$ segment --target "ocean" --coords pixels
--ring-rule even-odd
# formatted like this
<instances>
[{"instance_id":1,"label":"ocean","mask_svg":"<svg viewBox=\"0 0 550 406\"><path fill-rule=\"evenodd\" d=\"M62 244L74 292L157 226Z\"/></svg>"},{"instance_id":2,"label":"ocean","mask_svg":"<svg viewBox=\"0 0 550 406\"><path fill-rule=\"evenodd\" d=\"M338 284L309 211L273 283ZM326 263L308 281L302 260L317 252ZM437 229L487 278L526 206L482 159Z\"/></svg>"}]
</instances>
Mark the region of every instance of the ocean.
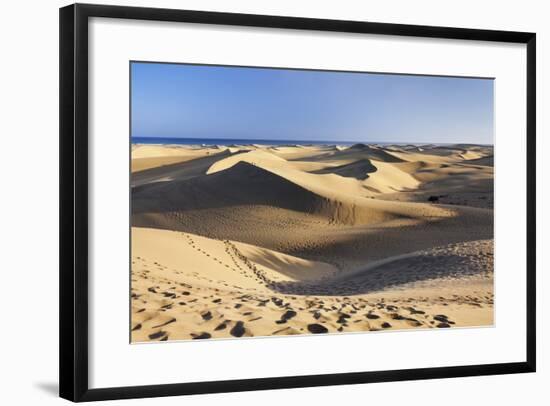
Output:
<instances>
[{"instance_id":1,"label":"ocean","mask_svg":"<svg viewBox=\"0 0 550 406\"><path fill-rule=\"evenodd\" d=\"M249 145L253 144L274 145L352 145L360 143L364 143L381 145L402 144L402 143L367 141L329 141L307 140L257 139L219 138L181 138L159 137L131 137L132 144L136 144L187 145ZM406 143L413 145L415 143Z\"/></svg>"}]
</instances>

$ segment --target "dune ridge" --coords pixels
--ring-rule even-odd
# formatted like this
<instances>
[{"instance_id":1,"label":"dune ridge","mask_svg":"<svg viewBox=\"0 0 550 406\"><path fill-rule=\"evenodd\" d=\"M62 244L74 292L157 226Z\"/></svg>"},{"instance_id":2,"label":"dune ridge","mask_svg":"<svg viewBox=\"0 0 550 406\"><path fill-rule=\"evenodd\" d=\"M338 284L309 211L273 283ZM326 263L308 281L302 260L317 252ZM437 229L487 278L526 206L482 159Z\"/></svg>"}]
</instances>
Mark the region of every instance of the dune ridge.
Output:
<instances>
[{"instance_id":1,"label":"dune ridge","mask_svg":"<svg viewBox=\"0 0 550 406\"><path fill-rule=\"evenodd\" d=\"M132 341L147 341L271 335L310 334L381 330L486 325L492 323L493 308L492 273L493 266L492 147L472 145L438 146L375 145L359 144L351 146L325 145L265 146L261 145L133 147L132 156Z\"/></svg>"}]
</instances>

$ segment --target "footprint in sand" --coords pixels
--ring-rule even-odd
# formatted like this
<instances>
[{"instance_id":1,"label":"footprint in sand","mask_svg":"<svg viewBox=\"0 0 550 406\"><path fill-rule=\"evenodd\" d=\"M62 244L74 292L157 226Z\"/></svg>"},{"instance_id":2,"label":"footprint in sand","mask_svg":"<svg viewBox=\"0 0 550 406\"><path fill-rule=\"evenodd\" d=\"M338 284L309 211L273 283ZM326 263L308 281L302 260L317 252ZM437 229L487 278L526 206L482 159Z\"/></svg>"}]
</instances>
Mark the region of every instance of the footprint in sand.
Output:
<instances>
[{"instance_id":1,"label":"footprint in sand","mask_svg":"<svg viewBox=\"0 0 550 406\"><path fill-rule=\"evenodd\" d=\"M411 318L406 318L406 322L413 327L418 327L422 326L422 323L419 321L415 319Z\"/></svg>"},{"instance_id":2,"label":"footprint in sand","mask_svg":"<svg viewBox=\"0 0 550 406\"><path fill-rule=\"evenodd\" d=\"M307 328L310 333L317 334L321 334L328 333L328 329L324 326L319 324L309 324L307 327Z\"/></svg>"},{"instance_id":3,"label":"footprint in sand","mask_svg":"<svg viewBox=\"0 0 550 406\"><path fill-rule=\"evenodd\" d=\"M296 316L298 314L294 311L292 310L288 310L281 316L280 320L275 321L277 322L275 323L280 324L286 323L289 320Z\"/></svg>"},{"instance_id":4,"label":"footprint in sand","mask_svg":"<svg viewBox=\"0 0 550 406\"><path fill-rule=\"evenodd\" d=\"M172 323L176 321L176 318L171 318L171 319L159 325L154 326L151 328L157 328L165 326Z\"/></svg>"},{"instance_id":5,"label":"footprint in sand","mask_svg":"<svg viewBox=\"0 0 550 406\"><path fill-rule=\"evenodd\" d=\"M230 331L230 334L235 337L242 337L244 334L245 333L244 324L242 321L238 321L235 325Z\"/></svg>"},{"instance_id":6,"label":"footprint in sand","mask_svg":"<svg viewBox=\"0 0 550 406\"><path fill-rule=\"evenodd\" d=\"M405 308L410 311L411 314L420 314L424 315L426 311L418 310L412 307L407 307L409 308Z\"/></svg>"},{"instance_id":7,"label":"footprint in sand","mask_svg":"<svg viewBox=\"0 0 550 406\"><path fill-rule=\"evenodd\" d=\"M338 321L337 319L336 323L344 325L348 325L347 324L348 319L351 317L349 314L344 313L340 313L339 316Z\"/></svg>"},{"instance_id":8,"label":"footprint in sand","mask_svg":"<svg viewBox=\"0 0 550 406\"><path fill-rule=\"evenodd\" d=\"M284 328L273 332L272 335L295 335L302 334L301 331L296 329L289 326ZM302 329L301 329L302 331L304 330Z\"/></svg>"},{"instance_id":9,"label":"footprint in sand","mask_svg":"<svg viewBox=\"0 0 550 406\"><path fill-rule=\"evenodd\" d=\"M148 336L149 338L149 339L153 340L159 338L164 337L167 333L163 331L160 331L153 333Z\"/></svg>"},{"instance_id":10,"label":"footprint in sand","mask_svg":"<svg viewBox=\"0 0 550 406\"><path fill-rule=\"evenodd\" d=\"M201 332L203 333L197 334L192 333L191 335L193 339L207 339L211 338L211 334L206 332Z\"/></svg>"},{"instance_id":11,"label":"footprint in sand","mask_svg":"<svg viewBox=\"0 0 550 406\"><path fill-rule=\"evenodd\" d=\"M433 319L442 323L445 323L454 324L454 322L450 321L446 315L438 314L440 315L437 315L433 316Z\"/></svg>"}]
</instances>

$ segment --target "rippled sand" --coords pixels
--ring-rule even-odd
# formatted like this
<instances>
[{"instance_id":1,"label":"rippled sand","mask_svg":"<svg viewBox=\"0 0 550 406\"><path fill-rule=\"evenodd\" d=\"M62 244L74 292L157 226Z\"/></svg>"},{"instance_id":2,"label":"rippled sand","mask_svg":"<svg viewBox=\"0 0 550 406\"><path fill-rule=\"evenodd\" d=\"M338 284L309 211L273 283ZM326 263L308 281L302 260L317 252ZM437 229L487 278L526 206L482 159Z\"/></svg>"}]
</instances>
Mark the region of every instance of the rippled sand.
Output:
<instances>
[{"instance_id":1,"label":"rippled sand","mask_svg":"<svg viewBox=\"0 0 550 406\"><path fill-rule=\"evenodd\" d=\"M359 144L352 147L330 146L236 146L200 147L178 146L132 146L132 341L203 339L229 337L331 333L414 328L447 328L493 324L493 188L492 147L466 145L453 147L377 146Z\"/></svg>"}]
</instances>

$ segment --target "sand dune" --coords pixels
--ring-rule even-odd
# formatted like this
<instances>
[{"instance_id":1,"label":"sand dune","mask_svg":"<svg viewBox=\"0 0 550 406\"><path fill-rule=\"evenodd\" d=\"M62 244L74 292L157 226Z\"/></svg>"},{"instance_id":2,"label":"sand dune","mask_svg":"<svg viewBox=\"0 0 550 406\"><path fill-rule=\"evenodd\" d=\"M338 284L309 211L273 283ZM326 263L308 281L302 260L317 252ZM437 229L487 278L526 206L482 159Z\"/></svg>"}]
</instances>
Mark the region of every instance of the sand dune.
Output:
<instances>
[{"instance_id":1,"label":"sand dune","mask_svg":"<svg viewBox=\"0 0 550 406\"><path fill-rule=\"evenodd\" d=\"M314 169L310 172L317 174L325 174L330 173L338 175L344 177L350 177L355 178L359 180L364 180L368 178L370 174L377 171L379 169L368 159L361 159L348 163L337 165L325 165L318 163L322 167L318 169ZM292 163L296 165L296 162Z\"/></svg>"},{"instance_id":2,"label":"sand dune","mask_svg":"<svg viewBox=\"0 0 550 406\"><path fill-rule=\"evenodd\" d=\"M338 147L335 148L330 146L302 146L298 148L291 146L278 146L274 147L269 147L269 151L274 154L283 158L289 161L296 160L305 159L309 159L318 155L332 152L338 150Z\"/></svg>"},{"instance_id":3,"label":"sand dune","mask_svg":"<svg viewBox=\"0 0 550 406\"><path fill-rule=\"evenodd\" d=\"M284 160L275 160L276 165L272 166L268 160L262 164L270 169L240 159L253 153L247 153L221 160L212 165L221 170L214 173L211 166L206 176L182 180L174 179L170 182L155 183L133 190L134 213L151 212L178 212L242 206L259 206L280 208L322 217L331 223L350 224L367 224L399 218L427 218L426 212L430 212L430 217L449 217L454 214L448 209L427 205L382 202L360 197L352 197L360 185L353 180L335 175L315 175L303 173L284 165ZM396 177L400 180L407 175L390 167L383 170L382 179L375 185L381 188L383 180L389 183ZM418 183L411 178L410 185Z\"/></svg>"},{"instance_id":4,"label":"sand dune","mask_svg":"<svg viewBox=\"0 0 550 406\"><path fill-rule=\"evenodd\" d=\"M186 157L180 161L172 164L170 163L171 157L163 157L158 159L157 167L151 167L145 170L132 174L131 185L135 186L162 181L181 180L188 179L205 174L208 168L214 163L221 159L233 155L228 149L212 153L208 150L199 154L194 154L190 157ZM234 154L242 153L240 150ZM156 159L154 158L141 158L144 159Z\"/></svg>"},{"instance_id":5,"label":"sand dune","mask_svg":"<svg viewBox=\"0 0 550 406\"><path fill-rule=\"evenodd\" d=\"M338 272L336 268L328 264L320 262L306 260L252 245L228 240L220 241L186 233L154 229L132 228L132 242L142 256L162 260L165 266L180 269L199 269L201 277L214 279L219 278L225 283L237 285L243 288L266 290L265 286L266 279L277 281L306 281L312 279L316 280ZM255 275L250 275L244 270L240 268L235 253L251 259L258 268L258 272L264 274L264 279L259 278Z\"/></svg>"},{"instance_id":6,"label":"sand dune","mask_svg":"<svg viewBox=\"0 0 550 406\"><path fill-rule=\"evenodd\" d=\"M395 156L390 152L386 150L381 148L363 144L355 144L347 149L336 152L333 156L340 158L343 157L350 157L359 154L370 159L374 159L378 161L387 162L399 162L402 160Z\"/></svg>"},{"instance_id":7,"label":"sand dune","mask_svg":"<svg viewBox=\"0 0 550 406\"><path fill-rule=\"evenodd\" d=\"M492 322L492 296L491 275L485 269L491 258L491 242L479 242L435 249L428 252L431 256L417 254L418 260L412 268L406 264L387 269L389 263L369 271L332 279L336 271L330 265L305 261L236 242L211 240L190 234L159 230L132 228L132 242L133 254L132 297L132 337L133 341L200 339L216 337L231 337L385 330L409 328L443 328L465 324L480 325ZM441 252L451 252L458 258L465 258L477 266L471 267L458 260L441 262ZM434 267L426 268L424 257L433 262ZM402 297L404 287L408 297ZM453 290L448 288L452 278ZM387 284L380 286L382 278Z\"/></svg>"},{"instance_id":8,"label":"sand dune","mask_svg":"<svg viewBox=\"0 0 550 406\"><path fill-rule=\"evenodd\" d=\"M494 159L493 155L489 155L491 156L486 156L474 159L469 160L468 164L473 165L490 166L494 166Z\"/></svg>"},{"instance_id":9,"label":"sand dune","mask_svg":"<svg viewBox=\"0 0 550 406\"><path fill-rule=\"evenodd\" d=\"M360 153L353 153L354 159L341 160L325 162L319 162L319 157L314 157L314 161L288 161L270 153L258 150L233 156L217 161L207 170L206 174L211 174L225 170L240 162L246 162L275 174L335 202L345 203L357 207L359 211L365 204L372 208L373 204L360 199L382 193L390 193L417 189L421 183L415 176L420 169L426 168L425 162L420 167L415 163L399 161L392 163L364 158L371 153L369 149L364 155L364 150L359 148ZM392 209L386 204L385 211Z\"/></svg>"},{"instance_id":10,"label":"sand dune","mask_svg":"<svg viewBox=\"0 0 550 406\"><path fill-rule=\"evenodd\" d=\"M369 145L361 144L356 144L352 146L348 147L325 148L311 147L307 148L307 153L303 152L299 155L292 154L288 152L285 157L288 160L302 160L306 159L312 161L333 162L350 163L362 159L375 160L385 162L400 162L403 160L399 157L394 155L392 151Z\"/></svg>"},{"instance_id":11,"label":"sand dune","mask_svg":"<svg viewBox=\"0 0 550 406\"><path fill-rule=\"evenodd\" d=\"M400 165L393 164L386 162L376 162L375 165L377 169L374 173L373 172L363 184L382 193L384 193L417 189L420 183L409 171L402 169L409 169Z\"/></svg>"},{"instance_id":12,"label":"sand dune","mask_svg":"<svg viewBox=\"0 0 550 406\"><path fill-rule=\"evenodd\" d=\"M246 162L258 166L267 164L270 166L276 165L280 163L286 162L286 160L264 150L256 150L233 156L215 162L210 166L206 172L206 174L212 174L230 168L240 162Z\"/></svg>"},{"instance_id":13,"label":"sand dune","mask_svg":"<svg viewBox=\"0 0 550 406\"><path fill-rule=\"evenodd\" d=\"M185 147L139 146L132 149L132 237L132 320L134 341L335 332L422 327L445 327L492 324L493 150L486 146L416 146L398 145L387 147L359 144L352 146L277 146Z\"/></svg>"}]
</instances>

